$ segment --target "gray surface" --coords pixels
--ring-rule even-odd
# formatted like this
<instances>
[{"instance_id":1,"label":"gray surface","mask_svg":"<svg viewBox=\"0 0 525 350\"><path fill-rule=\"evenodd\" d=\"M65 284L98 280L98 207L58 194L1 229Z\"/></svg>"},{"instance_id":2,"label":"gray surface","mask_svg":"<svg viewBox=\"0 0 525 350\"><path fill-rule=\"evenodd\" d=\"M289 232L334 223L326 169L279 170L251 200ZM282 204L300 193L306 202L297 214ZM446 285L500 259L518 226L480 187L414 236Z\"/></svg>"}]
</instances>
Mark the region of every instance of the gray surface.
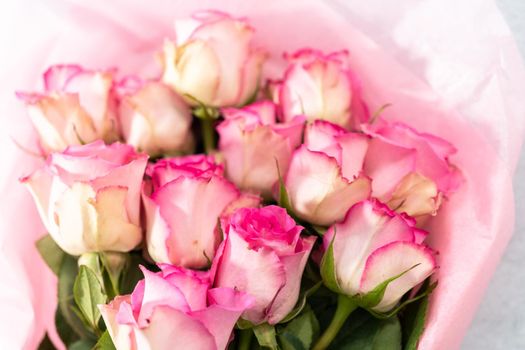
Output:
<instances>
[{"instance_id":1,"label":"gray surface","mask_svg":"<svg viewBox=\"0 0 525 350\"><path fill-rule=\"evenodd\" d=\"M501 262L494 276L462 346L462 350L512 350L525 349L525 197L525 153L522 153L519 165L515 175L514 186L516 205L516 223L514 235ZM525 0L497 0L498 4L514 33L523 57L525 57Z\"/></svg>"}]
</instances>

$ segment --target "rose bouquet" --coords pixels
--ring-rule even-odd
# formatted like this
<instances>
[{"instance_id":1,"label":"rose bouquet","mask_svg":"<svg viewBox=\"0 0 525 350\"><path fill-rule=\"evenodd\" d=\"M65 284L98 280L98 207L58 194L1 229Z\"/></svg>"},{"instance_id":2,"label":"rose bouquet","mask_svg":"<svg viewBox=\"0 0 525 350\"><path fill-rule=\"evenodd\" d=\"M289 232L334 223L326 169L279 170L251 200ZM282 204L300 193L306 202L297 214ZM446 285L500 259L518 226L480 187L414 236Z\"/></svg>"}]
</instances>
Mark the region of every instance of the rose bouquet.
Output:
<instances>
[{"instance_id":1,"label":"rose bouquet","mask_svg":"<svg viewBox=\"0 0 525 350\"><path fill-rule=\"evenodd\" d=\"M42 91L17 93L36 132L38 151L23 150L45 159L20 180L29 189L47 234L36 243L43 260L58 278L54 324L39 344L42 350L61 343L72 349L257 349L326 349L374 347L400 349L431 348L456 341L439 339L433 345L419 340L424 331L434 332L431 319L448 307L441 298L428 299L435 288L450 288L449 266L443 223L450 219L450 206L478 181L471 178L471 166L461 153L467 151L432 133L416 118L407 123L388 115L397 102L404 106L403 98L389 100L363 78L370 68L354 57L353 45L316 49L314 45L281 48L283 62L274 66L270 48L257 41L256 28L249 19L217 11L201 11L175 21L175 32L157 48L160 71L152 75L137 67L126 74L115 68L88 69L76 64L53 65L45 71ZM436 123L430 113L425 122ZM414 113L426 108L415 104ZM452 128L450 139L457 140Z\"/></svg>"}]
</instances>

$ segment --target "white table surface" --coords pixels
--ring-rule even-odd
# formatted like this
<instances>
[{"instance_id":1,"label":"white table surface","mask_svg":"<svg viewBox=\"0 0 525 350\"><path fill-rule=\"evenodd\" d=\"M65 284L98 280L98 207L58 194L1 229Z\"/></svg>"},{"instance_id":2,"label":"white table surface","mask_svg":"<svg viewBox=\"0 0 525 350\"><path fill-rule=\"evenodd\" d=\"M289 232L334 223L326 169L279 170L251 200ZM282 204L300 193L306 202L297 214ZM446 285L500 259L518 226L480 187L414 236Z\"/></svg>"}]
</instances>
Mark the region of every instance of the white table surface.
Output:
<instances>
[{"instance_id":1,"label":"white table surface","mask_svg":"<svg viewBox=\"0 0 525 350\"><path fill-rule=\"evenodd\" d=\"M516 223L514 235L500 264L493 278L462 346L462 350L525 350L525 153L523 151L514 180L514 189L516 205ZM523 57L525 57L525 0L496 0L515 36Z\"/></svg>"}]
</instances>

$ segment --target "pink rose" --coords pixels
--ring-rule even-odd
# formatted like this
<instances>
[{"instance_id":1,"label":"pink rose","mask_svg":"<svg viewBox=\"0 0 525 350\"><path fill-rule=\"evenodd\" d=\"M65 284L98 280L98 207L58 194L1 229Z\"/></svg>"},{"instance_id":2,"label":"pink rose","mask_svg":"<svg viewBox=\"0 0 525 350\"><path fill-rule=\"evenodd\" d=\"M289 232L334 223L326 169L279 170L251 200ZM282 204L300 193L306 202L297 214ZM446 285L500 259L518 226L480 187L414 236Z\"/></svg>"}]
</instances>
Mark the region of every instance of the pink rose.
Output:
<instances>
[{"instance_id":1,"label":"pink rose","mask_svg":"<svg viewBox=\"0 0 525 350\"><path fill-rule=\"evenodd\" d=\"M285 73L283 80L278 85L274 81L271 85L271 92L281 106L282 118L286 121L292 120L296 115L305 115L311 121L318 119L327 120L346 128L350 127L358 129L361 123L368 121L369 115L366 107L361 98L361 83L349 67L349 56L347 51L334 52L326 55L319 51L311 49L302 49L290 55L285 55L290 64Z\"/></svg>"},{"instance_id":2,"label":"pink rose","mask_svg":"<svg viewBox=\"0 0 525 350\"><path fill-rule=\"evenodd\" d=\"M372 179L372 195L389 205L389 207L399 212L405 212L413 217L436 213L441 203L443 196L455 190L461 178L458 172L448 161L449 156L455 153L455 149L446 141L432 135L420 133L401 123L389 124L382 122L377 125L363 125L364 133L351 133L333 124L322 121L317 121L307 127L305 135L305 144L310 150L323 152L343 161L342 173L346 176L355 176L361 171Z\"/></svg>"},{"instance_id":3,"label":"pink rose","mask_svg":"<svg viewBox=\"0 0 525 350\"><path fill-rule=\"evenodd\" d=\"M149 254L157 263L169 263L190 268L201 268L206 267L214 256L221 239L221 234L217 227L218 220L228 206L238 199L240 194L233 184L226 180L222 175L223 169L213 161L213 156L193 155L185 157L164 159L148 167L147 173L152 179L146 183L143 198L146 214L146 222L147 244Z\"/></svg>"},{"instance_id":4,"label":"pink rose","mask_svg":"<svg viewBox=\"0 0 525 350\"><path fill-rule=\"evenodd\" d=\"M442 196L454 192L462 182L462 177L460 173L449 161L449 157L456 153L456 149L447 141L431 134L421 133L403 123L392 123L380 122L375 125L365 127L364 130L372 139L370 143L365 162L365 171L373 179L373 195L388 203L389 206L399 212L405 212L412 216L419 216L429 214L435 215L442 201ZM392 159L395 155L396 159L396 170L392 171Z\"/></svg>"},{"instance_id":5,"label":"pink rose","mask_svg":"<svg viewBox=\"0 0 525 350\"><path fill-rule=\"evenodd\" d=\"M228 220L223 220L223 228L225 236L225 240L219 249L212 268L215 274L214 285L220 287L230 287L247 293L255 298L255 304L245 312L242 317L255 324L266 322L274 324L280 321L290 312L297 302L300 288L301 277L316 237L301 238L300 234L303 228L297 225L284 209L277 206L268 206L259 209L249 208L238 209Z\"/></svg>"},{"instance_id":6,"label":"pink rose","mask_svg":"<svg viewBox=\"0 0 525 350\"><path fill-rule=\"evenodd\" d=\"M335 291L351 297L368 293L384 281L407 271L403 275L391 282L387 287L379 304L373 306L373 310L381 312L388 311L394 307L405 293L422 282L434 272L437 267L434 257L435 253L422 243L427 233L414 227L416 221L404 215L397 214L377 200L360 202L351 208L343 221L332 226L323 237L323 244L326 252L333 243L333 257L334 265L333 276L337 284Z\"/></svg>"},{"instance_id":7,"label":"pink rose","mask_svg":"<svg viewBox=\"0 0 525 350\"><path fill-rule=\"evenodd\" d=\"M44 75L45 93L16 93L27 105L29 116L40 138L40 145L46 153L54 151L62 151L68 146L92 142L99 139L109 142L116 141L118 137L118 127L115 112L115 99L113 91L113 79L114 71L110 70L104 71L87 70L77 65L56 65L49 68Z\"/></svg>"},{"instance_id":8,"label":"pink rose","mask_svg":"<svg viewBox=\"0 0 525 350\"><path fill-rule=\"evenodd\" d=\"M139 282L131 295L119 296L107 305L100 306L102 316L117 350L161 350L165 349L222 350L226 348L230 339L234 325L241 314L253 302L252 298L233 289L225 288L215 288L211 289L207 273L170 266L161 266L162 272L154 273L142 268L145 278Z\"/></svg>"},{"instance_id":9,"label":"pink rose","mask_svg":"<svg viewBox=\"0 0 525 350\"><path fill-rule=\"evenodd\" d=\"M266 53L259 49L254 48L252 41L254 30L245 19L234 18L225 13L214 11L196 12L190 19L176 21L175 25L176 37L176 42L166 41L163 52L163 75L162 80L182 95L189 95L200 102L212 107L237 106L245 104L257 91L263 63L266 57ZM195 104L195 100L188 98L189 102Z\"/></svg>"},{"instance_id":10,"label":"pink rose","mask_svg":"<svg viewBox=\"0 0 525 350\"><path fill-rule=\"evenodd\" d=\"M316 225L328 226L342 219L350 207L359 201L369 198L371 191L371 180L362 174L359 149L366 147L366 138L360 134L345 133L343 128L324 121L317 121L307 126L305 136L305 143L293 155L285 181L291 207L297 216ZM345 136L336 139L337 143L331 138L332 134ZM324 129L328 132L330 137L325 135Z\"/></svg>"},{"instance_id":11,"label":"pink rose","mask_svg":"<svg viewBox=\"0 0 525 350\"><path fill-rule=\"evenodd\" d=\"M142 240L142 231L140 225L140 191L147 160L146 155L136 153L130 146L117 143L107 146L101 141L82 146L71 146L61 153L54 153L49 156L44 167L22 180L28 187L34 199L43 222L49 233L61 248L69 254L78 255L88 252L107 251L127 252L136 247Z\"/></svg>"},{"instance_id":12,"label":"pink rose","mask_svg":"<svg viewBox=\"0 0 525 350\"><path fill-rule=\"evenodd\" d=\"M171 88L159 82L151 81L145 83L129 78L120 83L121 101L119 107L119 118L123 135L127 143L151 155L170 154L191 149L193 142L191 131L192 115L189 107L182 98L173 92Z\"/></svg>"},{"instance_id":13,"label":"pink rose","mask_svg":"<svg viewBox=\"0 0 525 350\"><path fill-rule=\"evenodd\" d=\"M217 128L220 137L219 148L225 159L227 177L239 187L244 190L250 190L261 193L266 197L271 197L272 188L279 178L278 163L281 174L285 174L288 168L292 152L301 142L304 121L304 117L297 117L288 123L277 124L275 118L275 105L267 101L253 103L241 109L225 108L222 112L225 119Z\"/></svg>"}]
</instances>

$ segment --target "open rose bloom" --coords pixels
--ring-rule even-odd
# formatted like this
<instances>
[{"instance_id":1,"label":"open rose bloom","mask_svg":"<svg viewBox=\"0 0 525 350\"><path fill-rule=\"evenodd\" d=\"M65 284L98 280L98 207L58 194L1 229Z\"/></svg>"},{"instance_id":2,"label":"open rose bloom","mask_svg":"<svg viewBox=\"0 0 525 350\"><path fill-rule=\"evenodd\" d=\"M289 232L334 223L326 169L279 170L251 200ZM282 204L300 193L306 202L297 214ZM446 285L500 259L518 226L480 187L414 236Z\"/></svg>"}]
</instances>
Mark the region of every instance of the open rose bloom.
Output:
<instances>
[{"instance_id":1,"label":"open rose bloom","mask_svg":"<svg viewBox=\"0 0 525 350\"><path fill-rule=\"evenodd\" d=\"M298 219L328 227L338 261L354 263L347 255L342 261L336 247L351 246L356 233L369 240L354 271L335 272L346 296L365 293L384 277L376 271L408 272L390 287L375 311L389 310L402 294L433 272L440 283L431 296L425 331L418 345L423 350L458 348L514 228L512 180L525 129L525 72L512 38L493 1L463 2L448 0L404 0L402 4L379 1L205 1L194 2L94 1L85 2L58 0L34 2L1 3L0 22L6 26L0 44L3 50L0 143L2 166L0 216L0 267L3 272L0 321L0 347L8 349L35 349L45 331L57 338L53 325L56 305L56 279L38 255L33 242L48 231L64 249L73 255L105 248L106 236L91 238L89 224L104 223L94 204L112 203L111 229L120 232L120 252L142 245L156 263L175 263L191 268L212 267L212 277L175 270L148 273L130 296L118 297L101 311L119 350L136 347L162 349L154 342L171 334L181 341L195 340L204 349L224 348L230 340L233 318L272 323L281 321L297 297L297 276L287 276L288 265L300 271L313 243L295 232L303 223L291 223L285 213L266 213L258 208L261 198L275 196L277 162ZM99 147L95 140L115 141L119 129L122 141L151 153L186 152L177 141L189 135L188 105L200 104L233 109L220 128L224 164L185 158L163 160L148 169L144 187L124 170L129 166L145 167L146 160L136 152L106 162L103 155L77 163L75 154L85 147ZM135 86L121 102L111 69L117 62L121 76L162 77L160 85ZM277 270L270 289L245 299L237 284L268 272L264 267ZM279 162L253 148L246 157L258 157L257 169L235 149L248 138L272 140L267 149ZM38 175L26 179L39 205L38 211L30 194L17 181L38 168L45 169L41 180L54 183L53 193L38 192ZM280 105L268 119L262 110L241 106L262 95ZM80 215L87 226L70 227L78 234L61 241L61 229L73 215ZM237 266L245 257L228 252L233 245L246 248L245 254L261 265ZM47 73L44 85L37 77L54 63L78 62L79 66L59 66ZM149 126L152 110L173 134ZM171 103L160 112L148 89L158 89L155 96ZM306 123L303 145L294 150L305 120L323 119L322 123ZM375 161L388 153L395 166L380 169ZM208 316L219 309L231 318L208 323ZM30 153L64 152L46 162ZM277 245L265 240L266 225L273 226ZM250 177L257 172L265 173L264 183L254 184ZM214 12L191 16L195 11L213 8L233 14ZM354 209L349 213L336 205L344 199ZM165 318L179 321L180 328L168 328ZM374 207L372 197L378 196L387 206ZM268 78L272 81L266 91L256 91ZM173 18L191 18L173 28ZM162 290L181 298L165 300ZM421 227L431 233L423 244ZM244 219L251 216L258 225L246 225ZM221 233L217 222L231 223ZM146 236L136 234L138 225L143 225ZM14 97L12 91L27 91L19 94L23 104ZM145 215L138 214L141 194ZM228 265L238 267L239 273L233 276ZM359 162L345 162L348 153ZM393 180L384 185L381 173ZM388 104L377 120L373 115ZM418 221L404 219L407 211ZM273 217L266 222L257 219L265 215ZM357 222L369 230L356 230ZM82 178L74 174L81 165Z\"/></svg>"}]
</instances>

